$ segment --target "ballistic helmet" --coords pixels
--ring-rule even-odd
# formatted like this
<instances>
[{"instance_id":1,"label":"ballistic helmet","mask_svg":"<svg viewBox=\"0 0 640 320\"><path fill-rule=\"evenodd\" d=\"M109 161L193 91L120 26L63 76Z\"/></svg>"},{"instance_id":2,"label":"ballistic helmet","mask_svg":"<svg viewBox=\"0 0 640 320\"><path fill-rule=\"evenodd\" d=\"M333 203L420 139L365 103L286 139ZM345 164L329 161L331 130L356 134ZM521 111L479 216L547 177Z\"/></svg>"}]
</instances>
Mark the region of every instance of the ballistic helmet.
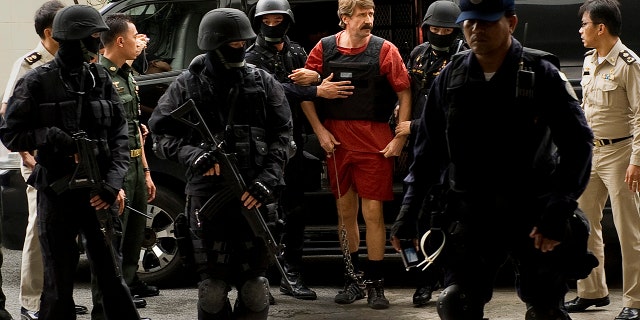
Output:
<instances>
[{"instance_id":1,"label":"ballistic helmet","mask_svg":"<svg viewBox=\"0 0 640 320\"><path fill-rule=\"evenodd\" d=\"M243 41L255 39L256 35L251 27L250 21L244 12L233 8L217 8L206 13L201 20L199 27L197 44L201 50L210 51L218 49L221 45L235 41Z\"/></svg>"},{"instance_id":2,"label":"ballistic helmet","mask_svg":"<svg viewBox=\"0 0 640 320\"><path fill-rule=\"evenodd\" d=\"M446 28L460 28L456 21L461 11L457 4L451 1L445 0L440 0L434 2L429 6L423 19L422 27L429 26L441 27Z\"/></svg>"},{"instance_id":3,"label":"ballistic helmet","mask_svg":"<svg viewBox=\"0 0 640 320\"><path fill-rule=\"evenodd\" d=\"M52 37L57 41L80 40L89 37L94 33L109 30L102 17L96 9L90 6L77 4L65 7L59 10L55 16L52 24L53 32Z\"/></svg>"},{"instance_id":4,"label":"ballistic helmet","mask_svg":"<svg viewBox=\"0 0 640 320\"><path fill-rule=\"evenodd\" d=\"M286 17L288 16L291 22L295 24L294 16L289 4L288 0L259 0L256 5L255 13L254 18L254 26L259 26L261 22L262 16L270 14L282 14Z\"/></svg>"}]
</instances>

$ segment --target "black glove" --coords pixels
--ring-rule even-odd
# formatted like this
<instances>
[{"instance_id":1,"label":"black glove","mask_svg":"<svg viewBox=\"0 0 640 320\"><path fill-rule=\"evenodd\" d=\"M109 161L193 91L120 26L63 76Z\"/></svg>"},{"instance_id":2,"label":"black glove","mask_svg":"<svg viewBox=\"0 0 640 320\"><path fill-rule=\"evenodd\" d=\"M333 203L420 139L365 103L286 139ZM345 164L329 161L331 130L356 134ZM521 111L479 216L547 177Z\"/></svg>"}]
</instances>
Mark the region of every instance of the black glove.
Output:
<instances>
[{"instance_id":1,"label":"black glove","mask_svg":"<svg viewBox=\"0 0 640 320\"><path fill-rule=\"evenodd\" d=\"M258 180L254 180L249 186L247 190L251 196L257 200L260 204L266 204L273 201L272 192L265 184Z\"/></svg>"},{"instance_id":2,"label":"black glove","mask_svg":"<svg viewBox=\"0 0 640 320\"><path fill-rule=\"evenodd\" d=\"M409 205L402 205L397 217L391 229L390 236L394 236L400 239L413 239L418 238L418 231L417 214L411 211Z\"/></svg>"},{"instance_id":3,"label":"black glove","mask_svg":"<svg viewBox=\"0 0 640 320\"><path fill-rule=\"evenodd\" d=\"M98 195L102 200L110 205L114 204L115 201L119 190L116 189L112 187L105 183L100 183L100 187L96 188L91 194L93 198L94 195Z\"/></svg>"},{"instance_id":4,"label":"black glove","mask_svg":"<svg viewBox=\"0 0 640 320\"><path fill-rule=\"evenodd\" d=\"M568 219L570 227L570 236L559 245L557 251L565 271L567 278L576 280L586 278L599 263L594 254L588 250L588 240L590 232L590 226L588 220L580 209L576 209L573 215Z\"/></svg>"},{"instance_id":5,"label":"black glove","mask_svg":"<svg viewBox=\"0 0 640 320\"><path fill-rule=\"evenodd\" d=\"M57 127L49 127L47 135L47 142L55 147L56 151L68 154L73 154L77 152L77 148L75 140L68 134L59 128Z\"/></svg>"},{"instance_id":6,"label":"black glove","mask_svg":"<svg viewBox=\"0 0 640 320\"><path fill-rule=\"evenodd\" d=\"M201 175L205 173L214 166L217 161L214 155L210 152L203 152L196 158L191 166L192 173L195 175Z\"/></svg>"},{"instance_id":7,"label":"black glove","mask_svg":"<svg viewBox=\"0 0 640 320\"><path fill-rule=\"evenodd\" d=\"M544 237L561 242L565 240L570 233L569 217L573 215L577 207L577 204L566 201L554 201L548 205L540 221L537 225L538 230Z\"/></svg>"}]
</instances>

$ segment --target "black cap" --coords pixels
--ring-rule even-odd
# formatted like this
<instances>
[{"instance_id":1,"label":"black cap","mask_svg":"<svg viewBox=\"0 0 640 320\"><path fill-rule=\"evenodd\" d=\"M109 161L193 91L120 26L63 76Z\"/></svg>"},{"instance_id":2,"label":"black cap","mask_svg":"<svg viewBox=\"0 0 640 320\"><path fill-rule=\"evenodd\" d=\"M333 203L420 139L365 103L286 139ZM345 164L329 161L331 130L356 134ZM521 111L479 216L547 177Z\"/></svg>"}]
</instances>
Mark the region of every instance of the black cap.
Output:
<instances>
[{"instance_id":1,"label":"black cap","mask_svg":"<svg viewBox=\"0 0 640 320\"><path fill-rule=\"evenodd\" d=\"M515 12L515 5L514 0L460 0L459 6L461 10L461 13L458 17L456 23L462 22L466 20L476 20L491 21L491 22L499 20L508 11Z\"/></svg>"}]
</instances>

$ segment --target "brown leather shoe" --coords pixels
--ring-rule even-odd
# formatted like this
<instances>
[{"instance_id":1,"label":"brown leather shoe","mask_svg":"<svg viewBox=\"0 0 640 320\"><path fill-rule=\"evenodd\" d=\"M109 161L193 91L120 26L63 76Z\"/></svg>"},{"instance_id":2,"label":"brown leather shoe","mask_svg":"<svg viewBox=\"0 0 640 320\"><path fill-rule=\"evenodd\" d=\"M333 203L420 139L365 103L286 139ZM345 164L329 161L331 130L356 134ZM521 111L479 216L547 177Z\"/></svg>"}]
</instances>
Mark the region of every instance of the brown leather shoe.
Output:
<instances>
[{"instance_id":1,"label":"brown leather shoe","mask_svg":"<svg viewBox=\"0 0 640 320\"><path fill-rule=\"evenodd\" d=\"M576 297L576 298L565 303L564 305L567 311L571 313L574 312L582 312L589 307L593 306L600 307L605 306L610 304L610 300L608 295L602 298L590 299Z\"/></svg>"}]
</instances>

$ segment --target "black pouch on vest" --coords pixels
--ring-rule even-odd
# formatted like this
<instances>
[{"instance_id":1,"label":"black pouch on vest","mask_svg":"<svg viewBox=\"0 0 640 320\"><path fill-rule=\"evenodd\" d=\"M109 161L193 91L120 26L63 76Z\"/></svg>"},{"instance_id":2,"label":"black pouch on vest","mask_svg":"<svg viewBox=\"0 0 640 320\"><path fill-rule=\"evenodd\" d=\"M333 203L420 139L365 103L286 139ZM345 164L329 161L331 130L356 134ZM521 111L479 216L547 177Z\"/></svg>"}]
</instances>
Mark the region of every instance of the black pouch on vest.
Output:
<instances>
[{"instance_id":1,"label":"black pouch on vest","mask_svg":"<svg viewBox=\"0 0 640 320\"><path fill-rule=\"evenodd\" d=\"M237 165L239 169L247 169L251 168L251 127L248 125L233 125L231 132L234 138L232 138L235 142L235 149L237 161Z\"/></svg>"}]
</instances>

